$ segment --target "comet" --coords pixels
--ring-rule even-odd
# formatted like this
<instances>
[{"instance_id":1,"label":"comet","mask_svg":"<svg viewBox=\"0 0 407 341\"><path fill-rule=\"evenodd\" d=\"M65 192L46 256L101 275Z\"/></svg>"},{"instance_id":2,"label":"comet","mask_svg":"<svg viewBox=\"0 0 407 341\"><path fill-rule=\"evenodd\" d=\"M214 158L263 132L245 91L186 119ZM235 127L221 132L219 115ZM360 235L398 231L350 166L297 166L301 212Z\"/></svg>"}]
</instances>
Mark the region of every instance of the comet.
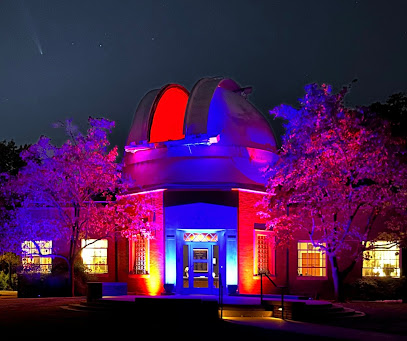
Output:
<instances>
[{"instance_id":1,"label":"comet","mask_svg":"<svg viewBox=\"0 0 407 341\"><path fill-rule=\"evenodd\" d=\"M37 49L41 56L44 54L40 40L37 33L36 27L35 27L33 19L28 9L25 5L23 0L21 0L20 3L21 10L23 14L24 20L26 24L29 34Z\"/></svg>"}]
</instances>

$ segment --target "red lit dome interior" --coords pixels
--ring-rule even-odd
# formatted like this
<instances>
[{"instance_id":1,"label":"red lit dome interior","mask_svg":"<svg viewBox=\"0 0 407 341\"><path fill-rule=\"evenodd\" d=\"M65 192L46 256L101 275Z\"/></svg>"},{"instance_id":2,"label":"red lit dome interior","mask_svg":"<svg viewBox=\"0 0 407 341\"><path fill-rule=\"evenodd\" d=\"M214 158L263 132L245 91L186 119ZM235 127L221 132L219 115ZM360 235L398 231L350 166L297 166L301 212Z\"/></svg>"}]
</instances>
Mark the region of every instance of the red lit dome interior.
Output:
<instances>
[{"instance_id":1,"label":"red lit dome interior","mask_svg":"<svg viewBox=\"0 0 407 341\"><path fill-rule=\"evenodd\" d=\"M149 142L160 142L172 140L179 140L185 137L183 130L185 113L189 95L187 91L182 86L173 86L173 85L164 89L155 109L150 132Z\"/></svg>"}]
</instances>

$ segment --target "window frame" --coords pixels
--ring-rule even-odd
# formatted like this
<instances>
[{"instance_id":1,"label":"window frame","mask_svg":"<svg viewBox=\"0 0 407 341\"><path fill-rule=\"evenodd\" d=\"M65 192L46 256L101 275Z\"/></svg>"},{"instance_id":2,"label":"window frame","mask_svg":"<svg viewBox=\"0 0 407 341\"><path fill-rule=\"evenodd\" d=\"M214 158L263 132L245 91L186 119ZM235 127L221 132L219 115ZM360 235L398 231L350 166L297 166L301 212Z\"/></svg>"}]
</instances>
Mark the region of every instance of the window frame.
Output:
<instances>
[{"instance_id":1,"label":"window frame","mask_svg":"<svg viewBox=\"0 0 407 341\"><path fill-rule=\"evenodd\" d=\"M21 260L22 262L23 272L41 273L45 274L47 273L51 273L52 269L52 256L48 257L46 255L52 255L53 244L52 240L45 240L35 241L38 245L40 249L40 253L32 240L25 240L21 245L22 252L22 256ZM38 263L35 261L38 257ZM44 250L48 251L44 254Z\"/></svg>"},{"instance_id":2,"label":"window frame","mask_svg":"<svg viewBox=\"0 0 407 341\"><path fill-rule=\"evenodd\" d=\"M81 245L82 249L81 252L81 256L83 264L86 268L89 273L93 275L107 275L109 272L108 257L108 253L109 243L108 239L94 239L90 238L88 239L81 239ZM83 253L90 250L97 250L104 251L106 255L93 256L89 256L94 260L96 257L105 258L105 263L99 263L101 264L93 263L85 263ZM106 270L99 272L92 270L92 266L95 270L97 265L101 265L105 267ZM107 246L103 247L98 245L99 242L105 242Z\"/></svg>"},{"instance_id":3,"label":"window frame","mask_svg":"<svg viewBox=\"0 0 407 341\"><path fill-rule=\"evenodd\" d=\"M298 240L297 243L297 279L304 280L326 280L328 277L327 272L327 257L326 253L313 246L311 240ZM320 254L319 258L322 262L323 265L318 267L305 266L300 266L300 260L303 260L302 253L300 257L300 252L307 254ZM300 269L320 269L323 275L305 275L300 273ZM309 250L308 246L310 243L313 249L312 252L304 252ZM300 248L301 243L307 245L307 249ZM315 242L318 243L318 241Z\"/></svg>"},{"instance_id":4,"label":"window frame","mask_svg":"<svg viewBox=\"0 0 407 341\"><path fill-rule=\"evenodd\" d=\"M361 268L362 273L362 277L379 278L400 278L401 272L401 255L402 249L398 245L394 245L391 249L385 248L376 247L373 249L363 251L362 270ZM389 252L387 253L394 252L399 254L394 256L398 258L391 259L395 261L397 266L391 267L389 268L397 269L397 275L374 275L375 274L369 275L365 275L363 270L371 269L372 273L376 267L366 267L364 263L372 260L365 260L365 253L372 253L373 255L377 252ZM379 243L387 244L390 242L384 241L377 241L373 243L371 242L366 242L366 247L368 247L372 244ZM385 273L384 271L385 267L380 268L381 273ZM375 261L381 261L378 257ZM390 261L390 257L385 259Z\"/></svg>"},{"instance_id":5,"label":"window frame","mask_svg":"<svg viewBox=\"0 0 407 341\"><path fill-rule=\"evenodd\" d=\"M254 229L254 237L253 260L253 276L257 278L261 276L258 270L259 263L258 265L259 260L258 251L259 241L258 237L265 237L268 249L268 270L267 275L271 277L276 277L276 251L272 244L270 237L271 230L269 231L258 229Z\"/></svg>"},{"instance_id":6,"label":"window frame","mask_svg":"<svg viewBox=\"0 0 407 341\"><path fill-rule=\"evenodd\" d=\"M129 238L129 274L133 276L144 277L149 277L150 275L150 239L145 237L139 236L137 237L133 237ZM134 265L136 258L136 243L138 238L140 238L144 240L145 246L145 266L145 272L143 273L137 273L134 269Z\"/></svg>"}]
</instances>

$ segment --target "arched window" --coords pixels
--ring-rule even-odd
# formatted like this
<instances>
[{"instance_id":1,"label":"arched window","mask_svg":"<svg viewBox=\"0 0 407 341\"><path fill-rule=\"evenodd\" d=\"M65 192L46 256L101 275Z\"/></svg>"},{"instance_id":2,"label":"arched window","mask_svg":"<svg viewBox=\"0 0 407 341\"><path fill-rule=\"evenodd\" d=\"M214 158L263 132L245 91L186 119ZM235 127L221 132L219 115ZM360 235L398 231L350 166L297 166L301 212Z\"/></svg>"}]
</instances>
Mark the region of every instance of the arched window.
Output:
<instances>
[{"instance_id":1,"label":"arched window","mask_svg":"<svg viewBox=\"0 0 407 341\"><path fill-rule=\"evenodd\" d=\"M186 89L177 85L170 85L164 89L161 96L156 104L150 131L150 138L149 142L160 142L172 140L179 140L184 138L185 136L183 132L184 118L189 95Z\"/></svg>"}]
</instances>

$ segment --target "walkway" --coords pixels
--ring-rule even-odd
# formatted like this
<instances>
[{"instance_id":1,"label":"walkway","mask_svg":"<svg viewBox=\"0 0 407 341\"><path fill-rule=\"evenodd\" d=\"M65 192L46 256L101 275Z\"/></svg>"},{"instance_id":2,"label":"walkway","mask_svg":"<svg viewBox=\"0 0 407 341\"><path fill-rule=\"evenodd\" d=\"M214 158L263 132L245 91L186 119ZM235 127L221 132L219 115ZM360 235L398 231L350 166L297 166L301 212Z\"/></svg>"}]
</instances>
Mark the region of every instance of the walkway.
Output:
<instances>
[{"instance_id":1,"label":"walkway","mask_svg":"<svg viewBox=\"0 0 407 341\"><path fill-rule=\"evenodd\" d=\"M323 338L343 340L357 340L380 341L406 341L406 336L390 334L361 330L340 327L295 321L284 321L280 319L272 318L228 318L227 321L244 326L260 328L264 330L267 330L279 332L285 332L303 335L323 337Z\"/></svg>"},{"instance_id":2,"label":"walkway","mask_svg":"<svg viewBox=\"0 0 407 341\"><path fill-rule=\"evenodd\" d=\"M241 327L250 335L251 332L256 333L256 331L266 335L275 335L298 334L298 337L304 336L308 339L314 338L319 339L342 340L396 341L407 340L406 336L363 330L333 326L329 325L279 319L270 317L229 317L223 319L232 325ZM260 305L260 297L236 296L224 296L223 301L225 305ZM150 298L163 299L197 299L218 301L218 296L200 295L174 295L170 296L156 296ZM294 302L305 302L310 305L322 305L330 302L315 300L302 300L292 296L288 296L283 300ZM127 295L126 296L104 297L103 300L124 301L129 301L133 302L138 297L145 297L147 296ZM268 297L264 300L280 300L279 296L274 297Z\"/></svg>"},{"instance_id":3,"label":"walkway","mask_svg":"<svg viewBox=\"0 0 407 341\"><path fill-rule=\"evenodd\" d=\"M142 298L171 299L198 299L212 301L218 301L218 296L214 295L180 295L168 295L152 296L134 295L112 296L104 296L101 300L124 301L134 302L136 298ZM260 297L256 296L228 296L224 295L223 298L223 304L228 305L257 305L261 304ZM310 305L320 305L330 303L326 301L316 300L308 300L298 299L298 296L288 295L284 295L284 302L304 302ZM270 300L277 301L281 301L281 296L277 295L265 295L264 298L265 301Z\"/></svg>"}]
</instances>

